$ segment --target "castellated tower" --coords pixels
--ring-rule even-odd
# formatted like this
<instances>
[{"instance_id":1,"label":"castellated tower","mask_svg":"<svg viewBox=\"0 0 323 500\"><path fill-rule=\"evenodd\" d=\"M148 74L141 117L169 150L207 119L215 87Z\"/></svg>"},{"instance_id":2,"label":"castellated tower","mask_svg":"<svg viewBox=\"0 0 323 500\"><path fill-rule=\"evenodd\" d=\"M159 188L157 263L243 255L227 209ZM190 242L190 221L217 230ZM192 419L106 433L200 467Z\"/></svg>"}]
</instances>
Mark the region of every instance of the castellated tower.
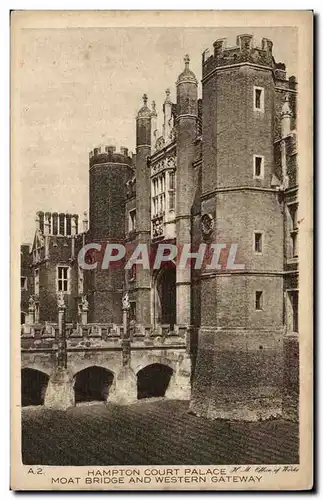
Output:
<instances>
[{"instance_id":1,"label":"castellated tower","mask_svg":"<svg viewBox=\"0 0 323 500\"><path fill-rule=\"evenodd\" d=\"M108 242L115 243L124 243L125 232L124 225L125 212L126 184L132 173L132 159L128 155L128 148L122 148L117 152L115 146L101 146L91 151L89 156L90 212L90 230L89 235L90 241L104 245ZM102 269L99 265L96 270L87 272L91 273L88 298L91 312L90 321L95 322L107 322L122 323L121 301L123 292L124 274L122 267L113 267L109 269Z\"/></svg>"},{"instance_id":2,"label":"castellated tower","mask_svg":"<svg viewBox=\"0 0 323 500\"><path fill-rule=\"evenodd\" d=\"M213 54L209 57L203 56L202 78L203 92L203 152L201 214L202 242L237 246L235 266L217 271L204 271L201 276L201 321L196 386L199 390L193 392L193 405L200 413L217 418L235 418L252 419L281 413L282 339L283 323L283 221L281 201L276 188L272 186L274 170L275 78L275 64L272 54L272 41L263 38L261 47L254 47L252 34L238 35L236 46L227 48L223 39L215 41ZM206 375L200 367L211 366L210 386L199 387L199 378Z\"/></svg>"}]
</instances>

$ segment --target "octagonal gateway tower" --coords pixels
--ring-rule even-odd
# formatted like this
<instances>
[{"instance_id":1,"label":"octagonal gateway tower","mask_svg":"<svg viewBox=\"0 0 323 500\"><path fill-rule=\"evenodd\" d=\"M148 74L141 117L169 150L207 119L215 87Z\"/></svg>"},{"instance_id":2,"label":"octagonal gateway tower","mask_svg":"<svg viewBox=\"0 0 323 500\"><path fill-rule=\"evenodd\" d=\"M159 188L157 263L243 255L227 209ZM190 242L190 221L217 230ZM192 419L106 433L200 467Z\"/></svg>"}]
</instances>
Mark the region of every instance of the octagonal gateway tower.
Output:
<instances>
[{"instance_id":1,"label":"octagonal gateway tower","mask_svg":"<svg viewBox=\"0 0 323 500\"><path fill-rule=\"evenodd\" d=\"M260 47L254 46L252 34L238 35L236 46L228 48L224 39L214 41L214 53L208 57L203 55L202 75L203 97L203 128L201 202L201 219L208 217L212 220L212 231L202 231L201 240L210 244L238 245L234 265L226 269L203 271L200 282L201 312L197 366L191 407L199 414L214 418L255 419L282 414L284 309L284 202L277 186L282 184L284 175L281 170L281 159L275 143L279 137L282 97L295 92L291 82L286 79L285 66L274 61L271 41L264 38ZM205 376L210 381L205 386Z\"/></svg>"}]
</instances>

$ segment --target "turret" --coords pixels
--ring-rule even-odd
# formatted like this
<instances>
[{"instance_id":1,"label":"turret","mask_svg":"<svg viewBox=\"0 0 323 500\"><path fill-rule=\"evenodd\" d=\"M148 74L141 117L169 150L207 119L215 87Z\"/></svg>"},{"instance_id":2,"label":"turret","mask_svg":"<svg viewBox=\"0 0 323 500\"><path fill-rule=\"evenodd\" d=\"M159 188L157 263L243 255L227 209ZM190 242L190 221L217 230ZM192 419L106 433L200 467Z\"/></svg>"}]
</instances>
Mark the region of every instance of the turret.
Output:
<instances>
[{"instance_id":1,"label":"turret","mask_svg":"<svg viewBox=\"0 0 323 500\"><path fill-rule=\"evenodd\" d=\"M281 116L281 132L282 138L286 137L290 132L291 130L291 126L292 112L290 108L289 99L288 93L285 97L284 103L282 107Z\"/></svg>"},{"instance_id":2,"label":"turret","mask_svg":"<svg viewBox=\"0 0 323 500\"><path fill-rule=\"evenodd\" d=\"M151 119L151 146L152 150L154 150L156 142L158 132L157 127L157 118L156 105L155 101L152 101L151 106L152 104Z\"/></svg>"},{"instance_id":3,"label":"turret","mask_svg":"<svg viewBox=\"0 0 323 500\"><path fill-rule=\"evenodd\" d=\"M184 58L185 65L184 70L179 76L176 83L177 89L177 108L176 126L177 140L176 144L177 158L176 187L176 236L178 245L191 244L191 211L194 199L195 189L193 175L193 165L196 149L195 142L197 134L197 117L198 113L197 94L197 81L196 77L189 67L190 58L187 54ZM177 324L182 325L191 325L191 271L188 265L183 270L177 265L176 272L176 286Z\"/></svg>"},{"instance_id":4,"label":"turret","mask_svg":"<svg viewBox=\"0 0 323 500\"><path fill-rule=\"evenodd\" d=\"M166 144L168 143L170 139L170 135L172 128L172 102L170 98L170 91L168 88L166 91L166 96L163 107L164 115L164 119L163 132L165 143Z\"/></svg>"},{"instance_id":5,"label":"turret","mask_svg":"<svg viewBox=\"0 0 323 500\"><path fill-rule=\"evenodd\" d=\"M126 183L132 172L132 160L128 153L128 148L121 147L118 152L115 146L107 146L103 145L95 148L89 153L90 183L90 226L91 236L93 241L105 241L109 238L124 238L121 221L124 216L124 208L126 189Z\"/></svg>"},{"instance_id":6,"label":"turret","mask_svg":"<svg viewBox=\"0 0 323 500\"><path fill-rule=\"evenodd\" d=\"M92 242L97 242L104 246L108 242L124 243L125 234L124 224L126 196L126 183L133 174L132 159L128 154L128 149L123 147L118 152L115 146L105 145L94 148L89 155L90 201L90 219L89 236ZM120 323L122 319L121 300L123 289L124 276L122 268L102 269L99 264L96 269L91 272L89 282L90 321L97 322L109 322ZM83 221L83 228L86 232L88 224L86 214Z\"/></svg>"},{"instance_id":7,"label":"turret","mask_svg":"<svg viewBox=\"0 0 323 500\"><path fill-rule=\"evenodd\" d=\"M137 147L142 146L147 147L151 147L151 112L147 105L148 98L145 93L143 96L143 106L139 111L137 115L136 140Z\"/></svg>"},{"instance_id":8,"label":"turret","mask_svg":"<svg viewBox=\"0 0 323 500\"><path fill-rule=\"evenodd\" d=\"M177 116L186 115L190 115L197 116L197 87L198 83L195 74L189 68L190 59L188 54L184 58L185 67L183 72L180 74L176 83L177 89Z\"/></svg>"},{"instance_id":9,"label":"turret","mask_svg":"<svg viewBox=\"0 0 323 500\"><path fill-rule=\"evenodd\" d=\"M146 93L143 96L143 105L137 114L136 125L136 191L141 194L136 197L136 224L137 238L136 242L139 244L149 244L150 234L150 170L147 165L147 161L151 153L152 113L147 105L148 99ZM150 324L150 274L148 269L142 269L141 265L136 270L136 321L141 324Z\"/></svg>"}]
</instances>

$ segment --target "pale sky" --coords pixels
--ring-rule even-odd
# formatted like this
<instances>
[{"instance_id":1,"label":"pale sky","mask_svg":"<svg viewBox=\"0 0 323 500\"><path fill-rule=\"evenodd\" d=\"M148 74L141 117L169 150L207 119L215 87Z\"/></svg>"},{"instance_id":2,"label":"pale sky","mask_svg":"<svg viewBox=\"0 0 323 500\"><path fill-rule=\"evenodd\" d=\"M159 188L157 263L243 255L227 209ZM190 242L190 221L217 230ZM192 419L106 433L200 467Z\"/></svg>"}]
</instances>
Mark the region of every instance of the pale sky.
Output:
<instances>
[{"instance_id":1,"label":"pale sky","mask_svg":"<svg viewBox=\"0 0 323 500\"><path fill-rule=\"evenodd\" d=\"M142 103L142 94L147 93L149 101L155 100L160 119L166 87L171 89L171 99L176 100L175 82L184 65L183 58L187 52L191 57L191 68L201 82L201 53L217 39L226 37L229 45L235 45L236 35L247 32L254 35L259 44L262 36L273 40L273 52L276 62L286 62L288 76L297 75L297 28L157 28L115 28L49 29L23 29L20 85L20 164L22 193L21 210L23 219L21 239L25 242L32 242L35 226L35 215L38 210L49 211L67 211L81 214L88 209L88 152L98 144L124 146L135 152L135 116Z\"/></svg>"}]
</instances>

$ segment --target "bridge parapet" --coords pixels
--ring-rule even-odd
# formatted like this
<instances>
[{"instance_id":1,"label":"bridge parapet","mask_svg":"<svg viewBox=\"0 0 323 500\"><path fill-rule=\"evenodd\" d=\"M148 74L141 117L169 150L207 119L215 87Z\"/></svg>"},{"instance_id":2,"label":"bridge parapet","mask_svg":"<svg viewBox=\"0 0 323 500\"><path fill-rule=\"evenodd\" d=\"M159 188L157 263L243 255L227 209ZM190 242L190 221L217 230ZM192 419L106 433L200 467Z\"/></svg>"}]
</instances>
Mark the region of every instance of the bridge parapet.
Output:
<instances>
[{"instance_id":1,"label":"bridge parapet","mask_svg":"<svg viewBox=\"0 0 323 500\"><path fill-rule=\"evenodd\" d=\"M167 324L153 326L151 325L136 325L132 327L130 325L130 334L129 336L131 345L135 348L142 346L143 348L160 346L164 348L186 348L189 344L189 329L186 327L181 327L177 325L173 327Z\"/></svg>"},{"instance_id":2,"label":"bridge parapet","mask_svg":"<svg viewBox=\"0 0 323 500\"><path fill-rule=\"evenodd\" d=\"M168 343L186 343L188 338L189 327L176 325L172 327L168 324L159 325L155 326L151 325L144 325L132 324L129 329L129 339L135 343L144 339L148 339L152 342L157 341L162 339ZM101 338L102 340L117 339L122 339L125 335L123 326L111 323L89 323L85 325L81 324L66 323L66 339L69 340L81 338ZM22 348L25 342L31 339L39 340L58 339L59 335L59 327L57 323L47 323L43 324L22 325L21 336Z\"/></svg>"},{"instance_id":3,"label":"bridge parapet","mask_svg":"<svg viewBox=\"0 0 323 500\"><path fill-rule=\"evenodd\" d=\"M189 354L190 346L190 329L186 326L175 325L174 328L167 324L154 326L133 324L129 326L129 331L125 333L122 325L107 323L102 323L76 324L68 323L65 325L66 343L66 348L69 352L82 350L87 351L92 351L105 349L119 351L124 348L129 350L138 349L150 350L150 348L157 349L178 349ZM21 336L21 346L22 352L43 352L58 351L60 338L59 327L57 323L22 325Z\"/></svg>"},{"instance_id":4,"label":"bridge parapet","mask_svg":"<svg viewBox=\"0 0 323 500\"><path fill-rule=\"evenodd\" d=\"M76 377L85 370L97 367L108 370L113 374L114 380L109 400L123 404L133 403L138 397L139 372L151 365L167 366L172 376L167 386L166 397L173 399L190 399L190 385L191 365L190 342L191 329L187 326L153 325L140 325L131 322L124 326L106 323L81 324L63 323L30 324L22 326L21 345L21 358L22 368L41 371L48 375L49 379L44 405L50 408L64 409L74 404L74 388Z\"/></svg>"},{"instance_id":5,"label":"bridge parapet","mask_svg":"<svg viewBox=\"0 0 323 500\"><path fill-rule=\"evenodd\" d=\"M66 345L67 350L80 349L87 350L105 348L120 349L123 335L123 327L115 324L74 324L68 323L65 325ZM58 324L50 323L44 324L22 325L21 345L22 351L40 349L38 350L50 349L57 350L59 339L59 328Z\"/></svg>"},{"instance_id":6,"label":"bridge parapet","mask_svg":"<svg viewBox=\"0 0 323 500\"><path fill-rule=\"evenodd\" d=\"M101 324L97 323L93 324L77 324L67 323L65 327L66 329L66 338L81 337L122 337L123 333L123 327L115 324ZM41 324L22 325L21 334L22 339L33 338L57 338L59 334L59 327L57 323L47 323Z\"/></svg>"},{"instance_id":7,"label":"bridge parapet","mask_svg":"<svg viewBox=\"0 0 323 500\"><path fill-rule=\"evenodd\" d=\"M171 371L171 379L167 383L167 397L178 399L188 399L190 394L191 355L190 350L191 327L183 325L140 325L130 320L130 304L128 292L122 297L123 325L111 323L87 323L88 302L84 298L80 323L66 323L66 307L63 293L59 293L57 298L58 318L57 324L46 322L42 324L35 323L34 304L31 299L27 324L22 326L21 335L21 360L23 369L44 370L49 377L44 404L50 408L65 409L74 404L74 384L77 380L78 374L88 369L99 367L109 371L113 374L114 386L110 397L116 401L127 404L136 400L139 393L139 380L136 375L147 366L154 365L153 371L159 366L167 366Z\"/></svg>"}]
</instances>

